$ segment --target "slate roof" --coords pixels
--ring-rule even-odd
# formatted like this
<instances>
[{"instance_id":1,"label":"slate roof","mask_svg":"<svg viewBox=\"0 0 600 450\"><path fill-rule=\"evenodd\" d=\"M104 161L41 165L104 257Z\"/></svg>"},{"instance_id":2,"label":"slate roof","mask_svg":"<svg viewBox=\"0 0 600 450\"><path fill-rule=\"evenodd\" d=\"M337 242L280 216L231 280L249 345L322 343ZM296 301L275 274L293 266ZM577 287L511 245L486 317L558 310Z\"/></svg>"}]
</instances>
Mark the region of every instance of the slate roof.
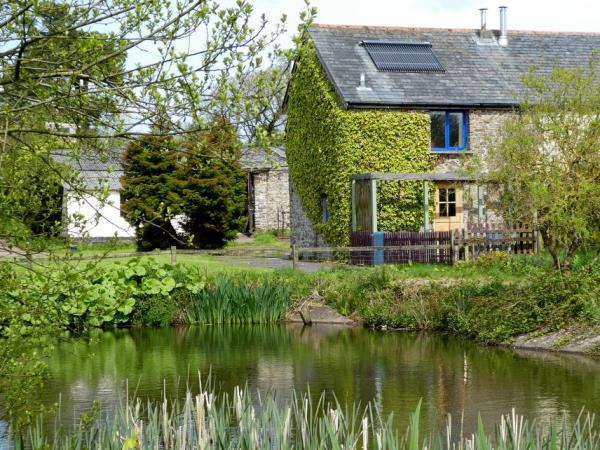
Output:
<instances>
[{"instance_id":1,"label":"slate roof","mask_svg":"<svg viewBox=\"0 0 600 450\"><path fill-rule=\"evenodd\" d=\"M119 153L115 151L109 152L103 156L86 154L74 159L67 151L57 151L52 154L52 158L58 163L69 164L80 173L87 190L98 190L107 183L109 191L116 191L121 189L120 177L124 174ZM68 184L64 185L65 190L70 190L71 186Z\"/></svg>"},{"instance_id":2,"label":"slate roof","mask_svg":"<svg viewBox=\"0 0 600 450\"><path fill-rule=\"evenodd\" d=\"M266 150L262 148L250 147L243 147L241 152L240 163L243 169L249 171L266 170L270 169L277 170L287 170L287 164L285 152L283 148L276 147Z\"/></svg>"},{"instance_id":3,"label":"slate roof","mask_svg":"<svg viewBox=\"0 0 600 450\"><path fill-rule=\"evenodd\" d=\"M576 33L508 31L508 46L502 47L497 44L498 30L487 39L480 39L478 30L371 27L327 25L315 25L308 30L314 42L319 59L344 108L377 107L511 107L517 105L523 97L524 90L520 77L534 64L541 73L546 73L556 66L587 66L592 51L600 49L600 33ZM431 43L433 51L446 70L444 73L407 73L378 71L360 41L377 39L426 41ZM361 73L365 74L367 89L357 89Z\"/></svg>"}]
</instances>

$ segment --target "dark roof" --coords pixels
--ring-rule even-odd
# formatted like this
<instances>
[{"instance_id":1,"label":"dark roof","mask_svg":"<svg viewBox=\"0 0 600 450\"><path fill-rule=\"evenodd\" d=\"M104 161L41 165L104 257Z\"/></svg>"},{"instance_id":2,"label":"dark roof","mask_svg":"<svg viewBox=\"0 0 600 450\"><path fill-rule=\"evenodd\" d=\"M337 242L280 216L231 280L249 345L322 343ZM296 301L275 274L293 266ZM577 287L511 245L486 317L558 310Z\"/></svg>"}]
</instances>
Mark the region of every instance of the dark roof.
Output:
<instances>
[{"instance_id":1,"label":"dark roof","mask_svg":"<svg viewBox=\"0 0 600 450\"><path fill-rule=\"evenodd\" d=\"M240 163L243 169L248 171L265 170L271 169L276 170L287 170L287 163L284 149L277 147L271 148L267 150L263 148L251 147L243 147L241 152Z\"/></svg>"},{"instance_id":2,"label":"dark roof","mask_svg":"<svg viewBox=\"0 0 600 450\"><path fill-rule=\"evenodd\" d=\"M96 190L108 184L108 190L115 191L121 188L120 178L123 174L123 170L119 152L113 151L109 151L102 155L94 154L86 154L74 157L67 151L57 151L52 153L52 158L59 163L71 165L74 169L78 171L85 185L87 190ZM69 191L72 186L65 184L64 188Z\"/></svg>"},{"instance_id":3,"label":"dark roof","mask_svg":"<svg viewBox=\"0 0 600 450\"><path fill-rule=\"evenodd\" d=\"M543 73L547 73L557 66L587 66L592 52L600 49L600 33L565 33L508 31L508 46L502 47L497 44L498 31L494 31L489 39L481 39L477 30L402 28L317 25L309 29L322 65L344 107L458 107L471 106L494 107L510 107L518 104L524 93L521 77L533 64ZM425 41L431 43L434 54L445 69L445 73L407 73L378 71L361 42L373 40L393 40ZM366 88L358 89L361 72L365 74Z\"/></svg>"}]
</instances>

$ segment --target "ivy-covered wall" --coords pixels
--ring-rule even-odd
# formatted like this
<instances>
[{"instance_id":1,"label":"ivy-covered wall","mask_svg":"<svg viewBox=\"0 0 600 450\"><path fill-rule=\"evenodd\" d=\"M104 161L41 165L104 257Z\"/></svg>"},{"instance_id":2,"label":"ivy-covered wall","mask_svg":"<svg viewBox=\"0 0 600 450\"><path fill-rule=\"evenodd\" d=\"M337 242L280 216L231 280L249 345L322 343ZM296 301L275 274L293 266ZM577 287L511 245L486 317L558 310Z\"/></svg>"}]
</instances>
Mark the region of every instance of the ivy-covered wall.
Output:
<instances>
[{"instance_id":1,"label":"ivy-covered wall","mask_svg":"<svg viewBox=\"0 0 600 450\"><path fill-rule=\"evenodd\" d=\"M348 245L351 226L351 175L370 172L426 172L432 170L432 160L430 156L430 119L427 113L374 110L350 111L340 107L338 100L319 63L314 47L309 42L300 53L289 90L286 150L291 181L302 201L305 211L316 229L330 245ZM423 196L422 182L383 182L378 183L378 228L385 231L418 230L423 224L422 200ZM326 193L329 216L327 223L321 223L321 193Z\"/></svg>"}]
</instances>

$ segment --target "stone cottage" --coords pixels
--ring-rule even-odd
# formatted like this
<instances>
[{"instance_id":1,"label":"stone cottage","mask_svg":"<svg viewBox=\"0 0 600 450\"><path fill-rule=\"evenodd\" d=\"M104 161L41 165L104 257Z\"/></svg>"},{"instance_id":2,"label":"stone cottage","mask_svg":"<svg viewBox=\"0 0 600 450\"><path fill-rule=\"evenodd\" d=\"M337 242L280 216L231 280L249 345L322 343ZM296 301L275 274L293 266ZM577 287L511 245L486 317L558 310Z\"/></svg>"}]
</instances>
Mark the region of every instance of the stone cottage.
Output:
<instances>
[{"instance_id":1,"label":"stone cottage","mask_svg":"<svg viewBox=\"0 0 600 450\"><path fill-rule=\"evenodd\" d=\"M245 231L249 233L275 230L282 231L290 229L289 177L287 164L284 149L276 147L268 150L254 147L243 147L240 163L247 174L247 225Z\"/></svg>"},{"instance_id":2,"label":"stone cottage","mask_svg":"<svg viewBox=\"0 0 600 450\"><path fill-rule=\"evenodd\" d=\"M485 208L485 188L459 174L458 168L462 158L484 153L504 122L517 108L525 93L521 76L534 66L544 75L557 66L586 66L594 52L600 50L600 33L576 33L509 31L506 27L506 7L500 9L500 29L487 29L486 11L482 10L480 29L448 29L315 25L308 30L305 49L300 53L287 94L288 121L286 149L290 175L292 243L303 246L347 244L351 227L360 222L353 214L351 200L362 201L352 180L378 182L377 206L372 221L385 231L430 229L443 231L462 228L469 224L491 221L493 213ZM423 197L433 200L433 215L423 215ZM395 181L388 176L397 173ZM426 189L432 194L423 196Z\"/></svg>"}]
</instances>

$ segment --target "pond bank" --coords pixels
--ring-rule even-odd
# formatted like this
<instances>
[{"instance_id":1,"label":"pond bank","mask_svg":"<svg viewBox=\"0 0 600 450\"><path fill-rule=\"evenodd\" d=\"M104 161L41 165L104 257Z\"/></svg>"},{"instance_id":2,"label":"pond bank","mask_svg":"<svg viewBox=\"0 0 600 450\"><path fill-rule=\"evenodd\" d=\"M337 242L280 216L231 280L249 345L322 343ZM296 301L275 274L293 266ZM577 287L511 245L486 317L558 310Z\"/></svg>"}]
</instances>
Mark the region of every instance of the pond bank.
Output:
<instances>
[{"instance_id":1,"label":"pond bank","mask_svg":"<svg viewBox=\"0 0 600 450\"><path fill-rule=\"evenodd\" d=\"M598 356L600 353L600 327L596 326L588 328L571 327L540 335L533 333L522 335L515 338L509 345L513 348L550 351L554 351Z\"/></svg>"},{"instance_id":2,"label":"pond bank","mask_svg":"<svg viewBox=\"0 0 600 450\"><path fill-rule=\"evenodd\" d=\"M600 351L600 275L596 273L577 272L563 273L543 271L511 280L492 278L465 279L449 278L426 279L397 276L398 269L384 268L379 270L353 274L344 279L320 279L315 291L325 304L335 308L337 312L369 327L378 328L446 332L470 338L489 345L502 345L533 349L559 351L597 355Z\"/></svg>"}]
</instances>

